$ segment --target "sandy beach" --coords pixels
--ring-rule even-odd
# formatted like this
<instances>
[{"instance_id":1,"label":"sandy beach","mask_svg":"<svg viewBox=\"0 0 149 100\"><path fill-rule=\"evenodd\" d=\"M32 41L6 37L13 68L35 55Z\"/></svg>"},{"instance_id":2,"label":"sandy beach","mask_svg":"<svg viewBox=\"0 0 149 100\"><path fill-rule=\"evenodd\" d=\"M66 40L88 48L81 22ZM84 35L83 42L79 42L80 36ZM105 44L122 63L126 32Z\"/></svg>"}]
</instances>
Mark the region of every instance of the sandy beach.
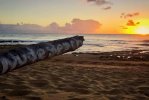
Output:
<instances>
[{"instance_id":1,"label":"sandy beach","mask_svg":"<svg viewBox=\"0 0 149 100\"><path fill-rule=\"evenodd\" d=\"M0 0L0 100L149 100L149 0Z\"/></svg>"},{"instance_id":2,"label":"sandy beach","mask_svg":"<svg viewBox=\"0 0 149 100\"><path fill-rule=\"evenodd\" d=\"M0 76L0 100L149 100L149 52L138 50L134 50L130 51L123 51L100 53L77 53L67 54L48 59L29 65L25 66L21 68ZM1 46L0 52L7 52L10 48L14 48L17 46Z\"/></svg>"}]
</instances>

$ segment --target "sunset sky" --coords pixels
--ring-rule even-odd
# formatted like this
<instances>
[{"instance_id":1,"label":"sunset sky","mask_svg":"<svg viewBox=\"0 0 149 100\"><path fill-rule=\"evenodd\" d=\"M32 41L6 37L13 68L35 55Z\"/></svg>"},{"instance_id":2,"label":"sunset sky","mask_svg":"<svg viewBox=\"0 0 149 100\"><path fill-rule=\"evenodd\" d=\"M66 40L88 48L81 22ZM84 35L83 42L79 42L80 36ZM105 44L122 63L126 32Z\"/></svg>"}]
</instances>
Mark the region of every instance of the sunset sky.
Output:
<instances>
[{"instance_id":1,"label":"sunset sky","mask_svg":"<svg viewBox=\"0 0 149 100\"><path fill-rule=\"evenodd\" d=\"M51 28L55 27L54 28L59 30L59 32L64 32L68 33L75 32L94 33L127 33L131 34L135 33L142 34L148 34L149 30L149 0L0 0L0 23L3 24L14 24L18 23L31 24L37 24L43 27L45 27L49 26ZM74 30L77 29L76 31Z\"/></svg>"}]
</instances>

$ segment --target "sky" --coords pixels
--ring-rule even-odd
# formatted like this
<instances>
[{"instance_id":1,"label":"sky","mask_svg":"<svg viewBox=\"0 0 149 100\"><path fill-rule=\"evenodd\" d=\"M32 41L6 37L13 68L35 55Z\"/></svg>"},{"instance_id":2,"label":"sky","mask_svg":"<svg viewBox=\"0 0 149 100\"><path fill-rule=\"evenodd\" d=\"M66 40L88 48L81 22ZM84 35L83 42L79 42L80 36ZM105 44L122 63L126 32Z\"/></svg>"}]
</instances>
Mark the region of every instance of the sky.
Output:
<instances>
[{"instance_id":1,"label":"sky","mask_svg":"<svg viewBox=\"0 0 149 100\"><path fill-rule=\"evenodd\" d=\"M0 23L3 24L16 24L18 23L22 25L23 24L35 24L39 25L50 32L69 33L105 33L109 34L112 33L126 33L130 34L137 33L144 34L149 33L149 12L148 14L149 8L149 0L0 0Z\"/></svg>"}]
</instances>

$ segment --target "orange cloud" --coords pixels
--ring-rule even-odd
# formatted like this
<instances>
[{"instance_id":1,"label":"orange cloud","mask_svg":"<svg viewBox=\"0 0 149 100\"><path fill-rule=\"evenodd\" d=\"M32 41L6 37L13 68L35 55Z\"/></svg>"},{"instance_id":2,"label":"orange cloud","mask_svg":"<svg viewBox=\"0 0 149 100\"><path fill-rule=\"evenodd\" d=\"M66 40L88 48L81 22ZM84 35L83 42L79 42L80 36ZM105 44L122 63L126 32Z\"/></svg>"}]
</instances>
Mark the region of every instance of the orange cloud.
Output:
<instances>
[{"instance_id":1,"label":"orange cloud","mask_svg":"<svg viewBox=\"0 0 149 100\"><path fill-rule=\"evenodd\" d=\"M136 26L141 23L139 22L135 22L132 20L128 20L127 25L128 26Z\"/></svg>"}]
</instances>

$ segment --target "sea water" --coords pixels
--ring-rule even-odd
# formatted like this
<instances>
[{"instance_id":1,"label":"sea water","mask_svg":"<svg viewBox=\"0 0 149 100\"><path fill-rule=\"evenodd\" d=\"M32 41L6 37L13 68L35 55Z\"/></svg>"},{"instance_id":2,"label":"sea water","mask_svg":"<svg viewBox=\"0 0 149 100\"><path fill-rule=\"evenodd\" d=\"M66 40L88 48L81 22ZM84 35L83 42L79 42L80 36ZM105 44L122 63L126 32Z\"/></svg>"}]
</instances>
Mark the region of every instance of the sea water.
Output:
<instances>
[{"instance_id":1,"label":"sea water","mask_svg":"<svg viewBox=\"0 0 149 100\"><path fill-rule=\"evenodd\" d=\"M88 52L92 53L97 52L107 52L116 51L141 50L148 51L149 49L149 35L139 35L117 34L76 34L79 35L84 36L85 39L84 44L82 47L75 51L78 52ZM23 33L19 34L18 33L16 34L0 34L0 45L6 45L23 44L35 44L41 42L51 41L53 40L60 39L73 36L77 35L75 34L45 34L41 33L41 34L34 33L30 34L26 33L22 34Z\"/></svg>"}]
</instances>

